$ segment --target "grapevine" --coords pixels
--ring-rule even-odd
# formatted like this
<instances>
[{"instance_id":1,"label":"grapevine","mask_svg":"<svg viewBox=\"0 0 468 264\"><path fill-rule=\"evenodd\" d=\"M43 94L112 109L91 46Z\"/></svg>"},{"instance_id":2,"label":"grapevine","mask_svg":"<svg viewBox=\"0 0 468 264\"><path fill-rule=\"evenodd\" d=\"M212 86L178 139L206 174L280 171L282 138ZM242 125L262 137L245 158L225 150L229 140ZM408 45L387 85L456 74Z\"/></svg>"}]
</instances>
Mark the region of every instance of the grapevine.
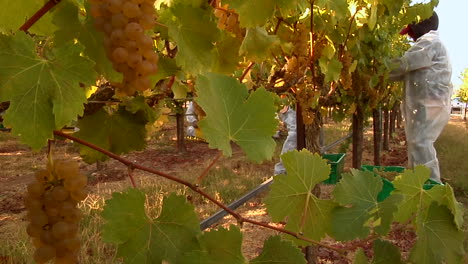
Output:
<instances>
[{"instance_id":1,"label":"grapevine","mask_svg":"<svg viewBox=\"0 0 468 264\"><path fill-rule=\"evenodd\" d=\"M153 49L153 39L144 32L151 29L155 26L156 16L154 6L154 0L134 0L130 1L116 0L93 0L91 3L91 13L94 18L96 28L105 34L104 45L107 52L106 55L112 61L114 69L118 72L122 73L124 77L121 83L116 84L117 92L126 95L132 95L137 91L143 91L151 88L151 84L150 75L156 73L157 69L158 56Z\"/></svg>"},{"instance_id":2,"label":"grapevine","mask_svg":"<svg viewBox=\"0 0 468 264\"><path fill-rule=\"evenodd\" d=\"M36 250L34 254L34 260L38 263L45 263L55 258L55 263L76 263L77 259L77 254L80 247L80 241L78 237L78 233L79 221L82 215L80 210L77 207L77 203L85 199L87 195L86 187L88 178L79 172L78 163L74 161L64 160L51 160L48 164L47 169L36 172L34 181L27 186L27 192L25 196L25 204L27 211L27 218L29 222L27 229L27 233L32 239Z\"/></svg>"}]
</instances>

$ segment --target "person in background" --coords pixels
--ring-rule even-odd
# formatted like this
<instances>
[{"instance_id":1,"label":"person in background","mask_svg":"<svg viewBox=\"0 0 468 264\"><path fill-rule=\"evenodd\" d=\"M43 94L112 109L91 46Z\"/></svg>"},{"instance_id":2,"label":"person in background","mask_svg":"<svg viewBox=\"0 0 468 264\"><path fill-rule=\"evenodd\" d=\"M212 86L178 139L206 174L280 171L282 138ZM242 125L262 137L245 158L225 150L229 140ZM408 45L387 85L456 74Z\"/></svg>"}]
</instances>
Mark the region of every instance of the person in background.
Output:
<instances>
[{"instance_id":1,"label":"person in background","mask_svg":"<svg viewBox=\"0 0 468 264\"><path fill-rule=\"evenodd\" d=\"M283 144L281 155L289 151L295 150L297 147L297 143L296 120L296 111L288 106L286 106L280 111L279 116L280 120L282 120L286 126L288 133L287 137ZM279 162L275 164L274 171L274 175L286 174L286 170L282 161L281 157Z\"/></svg>"},{"instance_id":2,"label":"person in background","mask_svg":"<svg viewBox=\"0 0 468 264\"><path fill-rule=\"evenodd\" d=\"M408 34L416 43L400 58L394 60L394 68L390 74L390 80L397 81L403 81L405 85L402 111L405 121L405 130L408 147L408 163L410 168L422 164L431 170L431 179L437 182L441 182L439 165L434 144L450 117L450 101L452 93L451 74L452 70L447 51L440 39L437 31L439 21L435 11L431 17L418 23L410 24L401 31L402 35Z\"/></svg>"}]
</instances>

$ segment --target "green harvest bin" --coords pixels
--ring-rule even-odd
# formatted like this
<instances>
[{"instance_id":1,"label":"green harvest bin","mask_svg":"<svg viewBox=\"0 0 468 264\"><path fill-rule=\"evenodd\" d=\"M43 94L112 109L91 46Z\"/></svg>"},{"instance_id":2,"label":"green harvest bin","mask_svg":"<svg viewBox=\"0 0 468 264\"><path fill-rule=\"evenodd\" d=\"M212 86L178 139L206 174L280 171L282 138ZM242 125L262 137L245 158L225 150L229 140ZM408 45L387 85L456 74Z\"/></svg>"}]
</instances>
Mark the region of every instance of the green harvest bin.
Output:
<instances>
[{"instance_id":1,"label":"green harvest bin","mask_svg":"<svg viewBox=\"0 0 468 264\"><path fill-rule=\"evenodd\" d=\"M326 180L322 183L329 184L336 184L341 178L341 174L343 170L344 166L344 158L346 154L344 153L337 153L333 154L322 154L322 158L327 160L331 167L330 177Z\"/></svg>"},{"instance_id":2,"label":"green harvest bin","mask_svg":"<svg viewBox=\"0 0 468 264\"><path fill-rule=\"evenodd\" d=\"M382 170L385 172L393 172L402 173L405 169L404 167L396 166L378 166L366 165L362 165L360 170L373 172L374 170L375 169ZM386 199L391 193L395 188L392 182L385 178L381 177L383 184L382 190L381 191L378 195L377 197L377 201L380 202ZM430 179L423 185L423 190L428 190L432 188L432 187L436 185L440 185L441 184ZM379 176L376 173L375 176Z\"/></svg>"}]
</instances>

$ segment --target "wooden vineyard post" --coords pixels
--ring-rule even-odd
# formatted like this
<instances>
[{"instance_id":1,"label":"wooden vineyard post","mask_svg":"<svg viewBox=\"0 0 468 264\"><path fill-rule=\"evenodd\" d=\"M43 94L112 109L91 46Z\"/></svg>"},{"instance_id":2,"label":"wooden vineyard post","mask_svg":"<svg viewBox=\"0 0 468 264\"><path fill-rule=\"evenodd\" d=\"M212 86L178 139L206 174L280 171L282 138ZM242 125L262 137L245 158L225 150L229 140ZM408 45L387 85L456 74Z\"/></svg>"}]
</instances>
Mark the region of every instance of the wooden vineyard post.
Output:
<instances>
[{"instance_id":1,"label":"wooden vineyard post","mask_svg":"<svg viewBox=\"0 0 468 264\"><path fill-rule=\"evenodd\" d=\"M374 150L374 165L380 166L381 164L380 158L381 156L382 135L382 121L381 114L382 112L380 108L376 108L378 109L373 109L372 114L373 112L373 130Z\"/></svg>"},{"instance_id":2,"label":"wooden vineyard post","mask_svg":"<svg viewBox=\"0 0 468 264\"><path fill-rule=\"evenodd\" d=\"M355 113L354 114L352 120L352 128L353 132L352 139L352 150L353 148L352 157L353 157L352 164L353 168L355 168L359 169L361 165L362 161L363 145L363 138L364 120L363 113L361 107L362 106L358 106Z\"/></svg>"}]
</instances>

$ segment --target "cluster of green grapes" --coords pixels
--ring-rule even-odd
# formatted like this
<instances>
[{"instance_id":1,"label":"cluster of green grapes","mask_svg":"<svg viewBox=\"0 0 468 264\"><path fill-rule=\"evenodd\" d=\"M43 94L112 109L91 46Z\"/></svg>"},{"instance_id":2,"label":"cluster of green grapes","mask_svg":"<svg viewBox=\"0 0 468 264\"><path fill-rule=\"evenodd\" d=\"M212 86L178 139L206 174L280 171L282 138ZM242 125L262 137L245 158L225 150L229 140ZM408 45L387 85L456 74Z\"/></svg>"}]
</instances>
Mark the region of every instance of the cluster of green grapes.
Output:
<instances>
[{"instance_id":1,"label":"cluster of green grapes","mask_svg":"<svg viewBox=\"0 0 468 264\"><path fill-rule=\"evenodd\" d=\"M225 30L230 32L237 36L241 36L242 32L241 28L239 24L239 17L237 13L236 14L234 10L229 10L227 4L221 6L221 4L219 1L214 9L214 14L218 19L217 27L222 30Z\"/></svg>"},{"instance_id":2,"label":"cluster of green grapes","mask_svg":"<svg viewBox=\"0 0 468 264\"><path fill-rule=\"evenodd\" d=\"M344 89L348 90L352 88L352 75L351 68L353 63L353 59L352 55L348 52L344 52L344 53L341 58L341 63L342 61L343 66L342 70L340 74L340 82Z\"/></svg>"},{"instance_id":3,"label":"cluster of green grapes","mask_svg":"<svg viewBox=\"0 0 468 264\"><path fill-rule=\"evenodd\" d=\"M97 29L105 34L104 46L107 52L107 57L112 61L114 69L123 74L123 79L121 83L115 84L117 88L117 92L121 94L132 95L137 91L143 91L151 88L151 81L149 76L157 72L158 55L154 50L154 42L152 38L145 34L145 30L149 30L155 27L156 21L156 17L154 4L155 0L91 0L91 14L94 18L95 26Z\"/></svg>"},{"instance_id":4,"label":"cluster of green grapes","mask_svg":"<svg viewBox=\"0 0 468 264\"><path fill-rule=\"evenodd\" d=\"M46 170L38 171L35 175L35 180L27 186L27 193L25 196L25 204L27 211L27 218L29 222L27 229L27 233L31 237L35 247L34 260L38 263L45 263L55 258L55 264L73 264L77 263L77 257L80 246L80 241L77 236L80 218L82 217L81 211L76 207L78 202L84 200L87 196L86 186L87 184L87 177L79 172L78 163L73 161L57 160L49 162Z\"/></svg>"},{"instance_id":5,"label":"cluster of green grapes","mask_svg":"<svg viewBox=\"0 0 468 264\"><path fill-rule=\"evenodd\" d=\"M301 57L307 57L309 53L309 32L305 24L303 23L298 23L296 26L295 34L293 35L293 39L292 41L294 46L293 48L293 52L296 56Z\"/></svg>"}]
</instances>

